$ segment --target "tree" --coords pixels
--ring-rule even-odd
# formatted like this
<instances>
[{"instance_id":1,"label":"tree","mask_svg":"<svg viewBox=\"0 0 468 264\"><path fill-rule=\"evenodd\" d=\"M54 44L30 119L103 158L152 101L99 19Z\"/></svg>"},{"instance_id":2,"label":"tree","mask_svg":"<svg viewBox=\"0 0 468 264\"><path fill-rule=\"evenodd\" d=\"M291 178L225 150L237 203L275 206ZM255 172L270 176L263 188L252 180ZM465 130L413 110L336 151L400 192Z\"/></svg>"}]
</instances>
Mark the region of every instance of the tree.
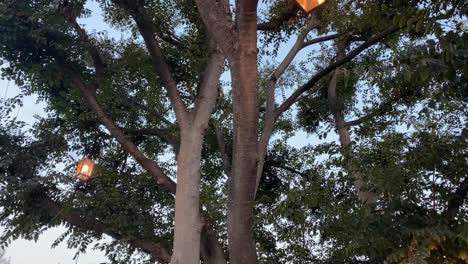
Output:
<instances>
[{"instance_id":1,"label":"tree","mask_svg":"<svg viewBox=\"0 0 468 264\"><path fill-rule=\"evenodd\" d=\"M153 261L177 263L199 263L200 255L205 263L270 263L347 262L462 261L466 243L466 172L466 37L462 22L467 10L461 1L329 1L307 15L292 1L275 1L259 7L257 1L237 1L233 7L228 1L99 1L107 23L127 33L128 38L117 41L99 33L89 34L76 19L89 16L84 1L3 1L0 5L0 56L9 63L2 73L28 93L36 93L47 103L48 117L39 119L28 136L21 133L21 123L7 121L9 111L21 97L3 104L1 136L1 221L8 229L2 237L3 244L19 236L35 240L46 228L65 223L69 229L56 242L66 241L83 252L91 242L107 234L114 242L97 245L115 262L128 262L135 248L148 253ZM63 171L53 168L53 164L64 163L70 168L74 162L70 152L81 153L97 160L96 176L88 183L76 183ZM278 136L289 138L300 129L321 137L337 131L340 144L326 143L294 149L284 141L271 140ZM279 47L291 39L296 40L281 63L274 64ZM309 50L311 55L298 64L292 64L298 53L315 44L321 45L321 52ZM223 70L229 70L232 82L225 87L220 80ZM324 254L320 258L313 252L317 239ZM415 131L400 132L401 124Z\"/></svg>"}]
</instances>

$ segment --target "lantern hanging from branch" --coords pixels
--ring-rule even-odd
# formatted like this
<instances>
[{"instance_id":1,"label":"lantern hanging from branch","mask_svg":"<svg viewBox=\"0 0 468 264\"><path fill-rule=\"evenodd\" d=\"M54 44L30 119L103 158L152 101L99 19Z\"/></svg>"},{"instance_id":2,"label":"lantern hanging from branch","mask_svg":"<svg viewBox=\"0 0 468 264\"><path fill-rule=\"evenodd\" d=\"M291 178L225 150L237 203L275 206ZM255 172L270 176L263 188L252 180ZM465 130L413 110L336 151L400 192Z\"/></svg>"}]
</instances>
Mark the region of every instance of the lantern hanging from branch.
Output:
<instances>
[{"instance_id":1,"label":"lantern hanging from branch","mask_svg":"<svg viewBox=\"0 0 468 264\"><path fill-rule=\"evenodd\" d=\"M76 178L84 181L88 180L91 176L93 171L94 166L94 162L91 159L85 158L79 162L76 170L75 175Z\"/></svg>"},{"instance_id":2,"label":"lantern hanging from branch","mask_svg":"<svg viewBox=\"0 0 468 264\"><path fill-rule=\"evenodd\" d=\"M296 0L297 3L307 12L309 12L315 8L325 3L326 0Z\"/></svg>"}]
</instances>

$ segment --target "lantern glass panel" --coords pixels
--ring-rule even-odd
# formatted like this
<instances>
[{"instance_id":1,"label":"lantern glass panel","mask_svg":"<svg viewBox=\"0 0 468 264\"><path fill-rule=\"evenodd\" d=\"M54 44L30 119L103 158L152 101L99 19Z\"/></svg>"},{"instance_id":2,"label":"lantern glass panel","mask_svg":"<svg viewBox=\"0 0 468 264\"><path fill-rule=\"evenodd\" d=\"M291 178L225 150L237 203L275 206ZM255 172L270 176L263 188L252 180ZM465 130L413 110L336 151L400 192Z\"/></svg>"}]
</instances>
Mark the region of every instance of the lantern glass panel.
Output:
<instances>
[{"instance_id":1,"label":"lantern glass panel","mask_svg":"<svg viewBox=\"0 0 468 264\"><path fill-rule=\"evenodd\" d=\"M327 0L296 0L299 5L307 12L309 12L315 8L323 4Z\"/></svg>"},{"instance_id":2,"label":"lantern glass panel","mask_svg":"<svg viewBox=\"0 0 468 264\"><path fill-rule=\"evenodd\" d=\"M84 159L83 159L79 162L75 173L75 177L78 179L86 181L87 180L91 177L93 170L94 166L94 162L91 160L86 158Z\"/></svg>"}]
</instances>

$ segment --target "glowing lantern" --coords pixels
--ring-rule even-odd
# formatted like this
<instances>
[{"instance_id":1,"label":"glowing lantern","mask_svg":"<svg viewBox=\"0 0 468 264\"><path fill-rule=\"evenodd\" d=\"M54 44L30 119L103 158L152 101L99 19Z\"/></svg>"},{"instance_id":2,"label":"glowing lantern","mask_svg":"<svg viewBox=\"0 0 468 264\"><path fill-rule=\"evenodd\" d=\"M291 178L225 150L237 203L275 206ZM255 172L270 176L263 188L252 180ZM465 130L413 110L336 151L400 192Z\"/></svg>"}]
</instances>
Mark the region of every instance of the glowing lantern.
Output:
<instances>
[{"instance_id":1,"label":"glowing lantern","mask_svg":"<svg viewBox=\"0 0 468 264\"><path fill-rule=\"evenodd\" d=\"M84 181L88 180L91 176L93 171L94 166L94 162L91 159L85 158L79 162L76 170L75 175L76 178Z\"/></svg>"},{"instance_id":2,"label":"glowing lantern","mask_svg":"<svg viewBox=\"0 0 468 264\"><path fill-rule=\"evenodd\" d=\"M296 0L299 5L307 12L309 12L315 8L323 4L327 0Z\"/></svg>"}]
</instances>

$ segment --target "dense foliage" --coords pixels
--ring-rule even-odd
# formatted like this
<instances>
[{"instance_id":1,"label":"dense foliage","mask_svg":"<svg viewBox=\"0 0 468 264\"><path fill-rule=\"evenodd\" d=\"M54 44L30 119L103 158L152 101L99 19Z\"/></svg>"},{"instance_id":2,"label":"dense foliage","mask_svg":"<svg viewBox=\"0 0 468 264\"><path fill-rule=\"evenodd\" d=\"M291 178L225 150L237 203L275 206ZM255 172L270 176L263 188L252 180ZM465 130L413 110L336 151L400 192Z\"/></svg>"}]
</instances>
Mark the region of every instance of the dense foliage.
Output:
<instances>
[{"instance_id":1,"label":"dense foliage","mask_svg":"<svg viewBox=\"0 0 468 264\"><path fill-rule=\"evenodd\" d=\"M335 38L306 47L277 82L276 102L282 102L296 89L339 58L340 43L345 43L344 51L348 53L389 27L396 27L395 32L367 49L337 70L325 75L298 99L298 104L284 113L277 122L268 150L254 208L254 232L259 263L468 263L468 207L466 201L468 190L468 57L467 8L464 1L395 1L373 0L363 1L331 0L311 14L304 14L291 0L260 3L259 24L279 20L279 26L259 32L260 120L265 122L267 89L270 77L291 45L313 17L318 24L304 41L335 34ZM136 2L145 7L186 106L194 107L207 62L209 40L194 1L119 1L5 0L0 3L0 57L3 61L2 76L16 83L24 95L35 94L47 105L47 116L37 118L32 127L17 121L10 111L22 103L22 97L3 99L0 106L0 223L5 229L0 238L3 247L16 238L37 239L45 230L64 224L67 230L55 243L65 241L80 254L91 245L106 252L112 263L146 263L152 259L135 241L153 241L171 247L173 237L174 197L147 174L100 122L73 81L72 70L88 83L99 82L98 99L108 115L147 157L157 161L167 175L175 179L180 134L173 109L132 16L126 8ZM226 225L227 171L222 149L227 149L229 159L232 139L232 105L229 80L223 76L215 109L205 136L202 152L201 207L205 219L214 230L224 250L228 246ZM78 17L78 24L100 14L110 29L123 32L120 39L97 31L82 38L73 23ZM80 183L72 177L76 163L81 156L92 157L97 164L92 180ZM353 185L356 174L366 183L366 189L377 197L375 203L367 205L360 202ZM336 119L337 112L348 122L351 145L340 144L342 127ZM99 73L90 46L99 52L105 70ZM334 106L330 106L329 87L336 81L337 98ZM91 14L90 7L100 8L100 12ZM79 225L74 217L79 217L87 224ZM224 138L225 146L220 146L219 137Z\"/></svg>"}]
</instances>

